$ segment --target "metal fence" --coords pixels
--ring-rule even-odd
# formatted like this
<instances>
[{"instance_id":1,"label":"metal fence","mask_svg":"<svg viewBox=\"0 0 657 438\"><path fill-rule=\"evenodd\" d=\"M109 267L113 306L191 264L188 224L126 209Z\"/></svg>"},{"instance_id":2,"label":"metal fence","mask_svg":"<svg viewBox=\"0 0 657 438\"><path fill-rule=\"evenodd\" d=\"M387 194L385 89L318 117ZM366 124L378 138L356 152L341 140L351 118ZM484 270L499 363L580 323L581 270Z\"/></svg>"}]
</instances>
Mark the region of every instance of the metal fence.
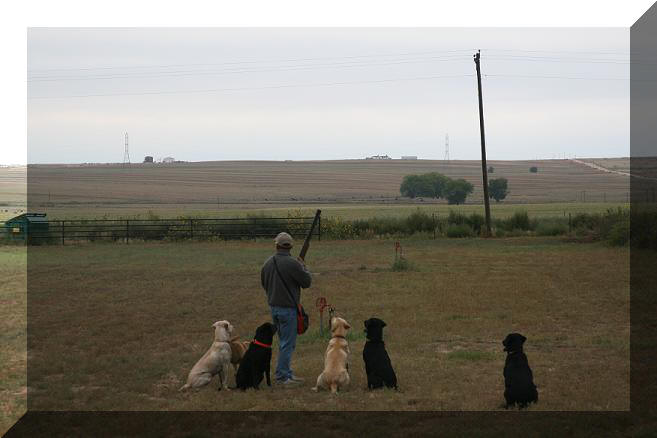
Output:
<instances>
[{"instance_id":1,"label":"metal fence","mask_svg":"<svg viewBox=\"0 0 657 438\"><path fill-rule=\"evenodd\" d=\"M9 241L22 241L31 244L62 244L86 241L90 242L101 241L122 242L160 240L222 240L272 238L284 231L295 237L305 237L311 229L314 217L277 218L261 217L251 217L249 218L228 218L142 219L116 220L66 220L41 222L39 227L26 227L18 233L0 223L0 233L4 233L4 238ZM322 228L320 219L313 233L321 241Z\"/></svg>"}]
</instances>

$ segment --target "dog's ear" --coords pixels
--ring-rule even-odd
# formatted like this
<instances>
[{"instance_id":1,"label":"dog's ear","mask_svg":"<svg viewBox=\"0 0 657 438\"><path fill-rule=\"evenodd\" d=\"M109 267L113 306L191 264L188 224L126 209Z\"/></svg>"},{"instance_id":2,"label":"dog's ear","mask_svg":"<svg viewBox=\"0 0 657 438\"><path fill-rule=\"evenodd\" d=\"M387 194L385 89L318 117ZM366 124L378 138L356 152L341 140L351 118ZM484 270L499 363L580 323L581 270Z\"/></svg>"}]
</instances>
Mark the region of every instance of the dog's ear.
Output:
<instances>
[{"instance_id":1,"label":"dog's ear","mask_svg":"<svg viewBox=\"0 0 657 438\"><path fill-rule=\"evenodd\" d=\"M344 326L345 329L349 329L351 328L350 324L345 321Z\"/></svg>"},{"instance_id":2,"label":"dog's ear","mask_svg":"<svg viewBox=\"0 0 657 438\"><path fill-rule=\"evenodd\" d=\"M523 343L525 342L527 338L525 336L521 335L520 336L520 340L521 344L525 344Z\"/></svg>"},{"instance_id":3,"label":"dog's ear","mask_svg":"<svg viewBox=\"0 0 657 438\"><path fill-rule=\"evenodd\" d=\"M216 322L212 324L212 327L216 328L218 326L223 322L221 321L216 321Z\"/></svg>"},{"instance_id":4,"label":"dog's ear","mask_svg":"<svg viewBox=\"0 0 657 438\"><path fill-rule=\"evenodd\" d=\"M369 326L370 320L365 320L364 322L364 326L367 328Z\"/></svg>"},{"instance_id":5,"label":"dog's ear","mask_svg":"<svg viewBox=\"0 0 657 438\"><path fill-rule=\"evenodd\" d=\"M386 327L386 323L382 320L381 321L381 325L382 329L384 327Z\"/></svg>"}]
</instances>

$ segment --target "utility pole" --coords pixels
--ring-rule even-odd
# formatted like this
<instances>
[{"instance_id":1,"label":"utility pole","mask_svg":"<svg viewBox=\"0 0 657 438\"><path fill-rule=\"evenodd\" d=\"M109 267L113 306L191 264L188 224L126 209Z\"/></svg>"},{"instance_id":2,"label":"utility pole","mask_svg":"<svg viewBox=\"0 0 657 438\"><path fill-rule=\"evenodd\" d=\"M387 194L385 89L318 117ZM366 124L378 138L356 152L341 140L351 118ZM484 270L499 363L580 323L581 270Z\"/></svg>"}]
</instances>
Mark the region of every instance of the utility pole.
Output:
<instances>
[{"instance_id":1,"label":"utility pole","mask_svg":"<svg viewBox=\"0 0 657 438\"><path fill-rule=\"evenodd\" d=\"M491 222L489 198L488 187L488 181L485 142L483 108L483 104L480 67L480 50L479 50L474 56L474 61L476 65L478 88L479 114L480 123L481 145L481 151L482 157L481 161L482 167L483 186L484 196L485 214L486 226L486 237L491 237Z\"/></svg>"}]
</instances>

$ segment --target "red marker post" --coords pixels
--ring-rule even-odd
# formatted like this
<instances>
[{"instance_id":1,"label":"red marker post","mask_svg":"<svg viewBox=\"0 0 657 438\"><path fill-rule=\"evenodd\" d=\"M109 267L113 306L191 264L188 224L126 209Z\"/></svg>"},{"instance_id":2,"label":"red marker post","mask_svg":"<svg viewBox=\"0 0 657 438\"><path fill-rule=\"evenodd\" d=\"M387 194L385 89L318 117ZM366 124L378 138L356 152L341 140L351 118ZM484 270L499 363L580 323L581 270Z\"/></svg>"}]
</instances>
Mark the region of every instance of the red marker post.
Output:
<instances>
[{"instance_id":1,"label":"red marker post","mask_svg":"<svg viewBox=\"0 0 657 438\"><path fill-rule=\"evenodd\" d=\"M316 307L318 308L320 315L320 336L323 336L323 314L324 310L327 306L326 298L324 297L318 297L316 300Z\"/></svg>"}]
</instances>

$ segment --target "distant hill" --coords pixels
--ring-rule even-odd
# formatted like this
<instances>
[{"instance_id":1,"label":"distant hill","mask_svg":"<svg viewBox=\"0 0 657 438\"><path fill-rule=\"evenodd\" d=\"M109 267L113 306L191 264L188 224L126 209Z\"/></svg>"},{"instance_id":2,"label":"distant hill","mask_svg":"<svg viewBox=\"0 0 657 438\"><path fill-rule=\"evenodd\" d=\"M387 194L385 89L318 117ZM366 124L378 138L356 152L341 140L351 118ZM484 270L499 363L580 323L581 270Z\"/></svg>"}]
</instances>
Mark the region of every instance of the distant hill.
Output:
<instances>
[{"instance_id":1,"label":"distant hill","mask_svg":"<svg viewBox=\"0 0 657 438\"><path fill-rule=\"evenodd\" d=\"M392 202L401 200L399 186L404 175L428 172L439 172L453 178L464 178L476 186L469 202L482 202L481 166L479 161L399 160L342 160L338 161L228 161L163 164L133 164L125 168L120 164L94 165L28 165L30 201L47 202L50 195L59 203L216 203L218 199L223 203L238 202L341 202L383 201ZM494 169L489 178L507 177L510 192L505 203L518 203L568 202L582 200L591 201L626 202L629 189L629 176L608 172L570 160L532 160L528 161L488 161ZM625 170L625 165L619 161L615 164L605 163ZM531 166L539 167L537 173L528 172ZM7 170L0 168L0 177ZM588 160L594 162L600 162L605 160Z\"/></svg>"}]
</instances>

